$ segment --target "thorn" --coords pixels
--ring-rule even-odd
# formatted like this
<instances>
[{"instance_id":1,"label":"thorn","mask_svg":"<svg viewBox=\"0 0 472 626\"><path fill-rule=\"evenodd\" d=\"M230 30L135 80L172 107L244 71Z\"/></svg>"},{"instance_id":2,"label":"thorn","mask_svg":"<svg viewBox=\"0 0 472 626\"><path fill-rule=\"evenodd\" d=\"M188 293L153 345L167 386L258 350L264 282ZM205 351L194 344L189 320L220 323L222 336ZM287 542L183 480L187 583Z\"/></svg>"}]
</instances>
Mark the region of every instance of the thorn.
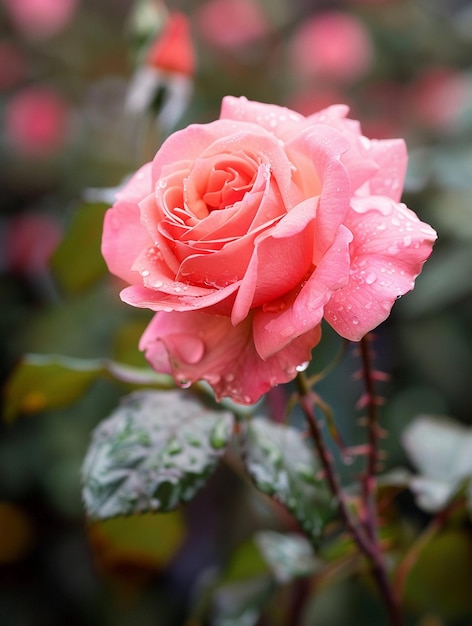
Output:
<instances>
[{"instance_id":1,"label":"thorn","mask_svg":"<svg viewBox=\"0 0 472 626\"><path fill-rule=\"evenodd\" d=\"M368 393L364 393L360 398L356 404L356 409L360 409L364 408L369 405L370 401L371 403L371 398L369 394Z\"/></svg>"},{"instance_id":2,"label":"thorn","mask_svg":"<svg viewBox=\"0 0 472 626\"><path fill-rule=\"evenodd\" d=\"M346 449L346 454L349 455L356 456L365 455L369 453L370 451L370 446L367 444L362 444L364 445L353 446Z\"/></svg>"},{"instance_id":3,"label":"thorn","mask_svg":"<svg viewBox=\"0 0 472 626\"><path fill-rule=\"evenodd\" d=\"M391 377L389 373L383 372L379 370L376 370L372 371L372 378L378 381L387 381L391 380Z\"/></svg>"}]
</instances>

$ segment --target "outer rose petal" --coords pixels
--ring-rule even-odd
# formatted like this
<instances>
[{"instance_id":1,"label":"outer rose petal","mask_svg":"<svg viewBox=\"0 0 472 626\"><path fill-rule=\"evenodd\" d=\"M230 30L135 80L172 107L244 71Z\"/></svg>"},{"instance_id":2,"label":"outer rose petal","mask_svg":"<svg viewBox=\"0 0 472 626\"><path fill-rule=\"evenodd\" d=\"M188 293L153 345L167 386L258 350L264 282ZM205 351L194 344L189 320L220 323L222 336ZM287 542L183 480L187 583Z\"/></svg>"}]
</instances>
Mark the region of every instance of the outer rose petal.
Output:
<instances>
[{"instance_id":1,"label":"outer rose petal","mask_svg":"<svg viewBox=\"0 0 472 626\"><path fill-rule=\"evenodd\" d=\"M340 226L336 239L308 280L304 284L300 285L300 289L275 302L269 303L257 310L254 317L254 341L258 352L263 358L267 358L287 347L295 340L320 324L324 311L324 307L332 295L333 291L339 289L347 283L349 272L349 244L352 239L352 234L346 227Z\"/></svg>"},{"instance_id":2,"label":"outer rose petal","mask_svg":"<svg viewBox=\"0 0 472 626\"><path fill-rule=\"evenodd\" d=\"M251 308L272 301L293 289L304 277L311 268L313 254L314 224L318 199L312 198L300 204L291 211L270 230L258 237L255 248L238 292L232 313L232 323L236 325L246 318Z\"/></svg>"},{"instance_id":3,"label":"outer rose petal","mask_svg":"<svg viewBox=\"0 0 472 626\"><path fill-rule=\"evenodd\" d=\"M250 317L237 327L232 326L228 317L207 314L202 312L185 312L183 313L158 313L151 321L141 339L139 347L145 351L147 358L156 371L172 374L181 385L200 380L206 380L213 388L217 397L227 396L242 404L252 404L273 386L292 380L296 375L298 367L311 359L311 350L319 341L321 332L318 326L293 342L283 350L266 360L261 359L256 350L252 338L252 321Z\"/></svg>"},{"instance_id":4,"label":"outer rose petal","mask_svg":"<svg viewBox=\"0 0 472 626\"><path fill-rule=\"evenodd\" d=\"M132 270L133 263L142 251L150 246L152 242L140 222L140 210L137 203L141 200L144 195L148 195L151 191L151 163L140 168L137 172L117 194L117 202L105 214L101 251L110 271L128 283L135 284L140 282L140 277L138 273Z\"/></svg>"},{"instance_id":5,"label":"outer rose petal","mask_svg":"<svg viewBox=\"0 0 472 626\"><path fill-rule=\"evenodd\" d=\"M220 119L235 120L239 122L251 122L259 125L283 140L290 139L302 129L306 117L289 109L281 106L250 101L243 97L227 96L223 98L220 115Z\"/></svg>"},{"instance_id":6,"label":"outer rose petal","mask_svg":"<svg viewBox=\"0 0 472 626\"><path fill-rule=\"evenodd\" d=\"M398 202L401 198L408 160L405 142L401 139L393 139L389 140L370 140L369 155L378 165L378 170L368 183L369 195L384 195Z\"/></svg>"},{"instance_id":7,"label":"outer rose petal","mask_svg":"<svg viewBox=\"0 0 472 626\"><path fill-rule=\"evenodd\" d=\"M346 223L353 233L354 237L351 247L351 271L348 284L334 293L325 310L325 318L339 334L348 339L357 341L387 318L396 299L414 288L414 280L421 270L423 264L431 253L436 234L430 226L420 221L415 214L402 204L398 204L384 196L353 199L351 210L346 219Z\"/></svg>"}]
</instances>

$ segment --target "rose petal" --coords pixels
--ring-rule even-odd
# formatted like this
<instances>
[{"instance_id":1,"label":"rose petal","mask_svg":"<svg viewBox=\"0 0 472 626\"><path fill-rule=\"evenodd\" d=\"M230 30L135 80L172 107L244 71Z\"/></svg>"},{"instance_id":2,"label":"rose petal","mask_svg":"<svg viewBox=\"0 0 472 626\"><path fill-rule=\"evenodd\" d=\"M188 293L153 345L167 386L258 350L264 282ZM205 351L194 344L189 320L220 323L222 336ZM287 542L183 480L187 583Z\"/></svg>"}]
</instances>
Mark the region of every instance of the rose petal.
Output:
<instances>
[{"instance_id":1,"label":"rose petal","mask_svg":"<svg viewBox=\"0 0 472 626\"><path fill-rule=\"evenodd\" d=\"M255 248L239 289L232 312L232 322L235 326L248 315L250 308L262 305L278 298L296 287L311 268L313 255L314 227L318 198L308 200L294 208L272 229L258 237L255 244Z\"/></svg>"},{"instance_id":2,"label":"rose petal","mask_svg":"<svg viewBox=\"0 0 472 626\"><path fill-rule=\"evenodd\" d=\"M287 140L300 131L305 118L301 114L297 113L290 109L276 105L250 101L243 97L227 96L223 98L220 115L220 119L235 120L241 122L254 122L283 140Z\"/></svg>"},{"instance_id":3,"label":"rose petal","mask_svg":"<svg viewBox=\"0 0 472 626\"><path fill-rule=\"evenodd\" d=\"M326 126L319 125L306 130L287 145L287 151L298 171L294 177L302 188L305 181L318 177L320 198L317 214L315 253L314 263L317 263L324 253L332 244L338 230L348 210L351 190L348 174L341 160L343 153L349 149L349 142L337 131ZM308 198L314 193L307 193Z\"/></svg>"},{"instance_id":4,"label":"rose petal","mask_svg":"<svg viewBox=\"0 0 472 626\"><path fill-rule=\"evenodd\" d=\"M335 291L347 283L349 272L349 244L352 240L352 234L347 228L341 226L332 247L328 250L319 264L303 286L278 302L268 303L256 311L254 317L254 341L258 352L262 358L267 358L289 345L292 341L308 332L320 324L324 311L324 307Z\"/></svg>"},{"instance_id":5,"label":"rose petal","mask_svg":"<svg viewBox=\"0 0 472 626\"><path fill-rule=\"evenodd\" d=\"M311 349L320 339L320 327L316 328L294 342L284 350L266 360L262 360L256 351L252 339L251 318L236 327L232 326L228 317L211 315L200 312L188 312L186 313L158 313L151 321L141 339L139 348L146 352L146 357L154 368L158 371L172 374L178 383L183 385L205 379L213 388L217 397L227 396L242 404L251 404L255 402L274 385L292 380L297 374L297 366L301 366L311 358ZM191 336L190 347L182 346Z\"/></svg>"},{"instance_id":6,"label":"rose petal","mask_svg":"<svg viewBox=\"0 0 472 626\"><path fill-rule=\"evenodd\" d=\"M151 180L150 175L151 167L149 163L138 171L117 194L117 202L105 213L101 250L110 271L130 284L140 283L140 276L132 268L135 260L144 248L148 248L152 243L146 231L140 221L140 211L137 203L143 194L149 194L151 189Z\"/></svg>"},{"instance_id":7,"label":"rose petal","mask_svg":"<svg viewBox=\"0 0 472 626\"><path fill-rule=\"evenodd\" d=\"M348 284L334 293L326 307L325 317L337 332L347 339L357 341L387 318L396 299L413 288L414 280L421 270L423 264L430 254L436 237L435 231L428 225L420 221L415 214L402 204L398 204L385 197L371 197L353 200L353 206L346 219L346 223L355 235L351 246L352 266Z\"/></svg>"},{"instance_id":8,"label":"rose petal","mask_svg":"<svg viewBox=\"0 0 472 626\"><path fill-rule=\"evenodd\" d=\"M175 281L162 284L161 291L138 285L128 287L121 291L120 297L123 302L139 308L148 308L154 311L192 311L196 309L206 309L212 307L216 313L229 314L233 305L234 299L233 295L239 286L239 282L217 289L206 289L202 295L185 295L185 283ZM197 289L193 286L191 294Z\"/></svg>"},{"instance_id":9,"label":"rose petal","mask_svg":"<svg viewBox=\"0 0 472 626\"><path fill-rule=\"evenodd\" d=\"M392 139L390 140L371 140L370 143L369 153L371 157L378 165L378 172L369 180L369 191L370 195L382 195L387 196L397 202L401 199L408 160L405 142L401 139Z\"/></svg>"}]
</instances>

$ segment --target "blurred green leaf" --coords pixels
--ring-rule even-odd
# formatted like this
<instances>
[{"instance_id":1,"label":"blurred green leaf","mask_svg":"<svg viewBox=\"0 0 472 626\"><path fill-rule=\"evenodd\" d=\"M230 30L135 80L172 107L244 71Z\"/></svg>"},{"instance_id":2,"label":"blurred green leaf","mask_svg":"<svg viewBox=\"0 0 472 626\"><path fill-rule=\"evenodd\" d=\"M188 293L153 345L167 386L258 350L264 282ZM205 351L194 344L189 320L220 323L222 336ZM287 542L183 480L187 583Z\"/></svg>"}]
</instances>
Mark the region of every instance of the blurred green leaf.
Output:
<instances>
[{"instance_id":1,"label":"blurred green leaf","mask_svg":"<svg viewBox=\"0 0 472 626\"><path fill-rule=\"evenodd\" d=\"M72 402L82 395L90 384L97 378L101 368L96 361L85 361L45 355L26 355L16 368L7 383L5 391L5 420L11 421L22 413L34 413L49 409L54 409L62 407Z\"/></svg>"},{"instance_id":2,"label":"blurred green leaf","mask_svg":"<svg viewBox=\"0 0 472 626\"><path fill-rule=\"evenodd\" d=\"M434 512L443 508L460 487L463 480L472 477L472 428L464 426L445 417L423 415L417 417L405 431L403 435L403 444L409 457L418 470L420 475L412 478L409 486L416 495L418 506L428 511Z\"/></svg>"},{"instance_id":3,"label":"blurred green leaf","mask_svg":"<svg viewBox=\"0 0 472 626\"><path fill-rule=\"evenodd\" d=\"M308 443L295 428L273 423L263 418L255 418L247 426L243 443L245 464L257 488L283 503L291 512L307 533L316 540L320 535L331 509L325 487L316 477L319 468L314 454Z\"/></svg>"},{"instance_id":4,"label":"blurred green leaf","mask_svg":"<svg viewBox=\"0 0 472 626\"><path fill-rule=\"evenodd\" d=\"M456 619L462 617L470 617L472 609L472 596L470 592L470 582L472 578L472 542L469 534L465 532L456 530L446 530L434 538L423 550L414 566L410 572L405 586L405 603L414 607L418 610L437 613L444 619Z\"/></svg>"},{"instance_id":5,"label":"blurred green leaf","mask_svg":"<svg viewBox=\"0 0 472 626\"><path fill-rule=\"evenodd\" d=\"M266 560L263 557L260 550L252 539L241 544L233 552L230 560L226 568L222 581L226 584L257 577L268 573L269 572Z\"/></svg>"},{"instance_id":6,"label":"blurred green leaf","mask_svg":"<svg viewBox=\"0 0 472 626\"><path fill-rule=\"evenodd\" d=\"M103 226L103 218L108 205L101 203L82 204L75 212L67 233L52 257L51 267L62 289L69 293L79 292L90 286L106 272L106 265L101 254L101 237Z\"/></svg>"},{"instance_id":7,"label":"blurred green leaf","mask_svg":"<svg viewBox=\"0 0 472 626\"><path fill-rule=\"evenodd\" d=\"M280 584L285 584L297 578L306 576L314 572L318 565L312 546L305 537L293 533L285 534L267 530L256 533L255 540L276 581Z\"/></svg>"},{"instance_id":8,"label":"blurred green leaf","mask_svg":"<svg viewBox=\"0 0 472 626\"><path fill-rule=\"evenodd\" d=\"M138 368L122 364L106 359L79 359L55 355L30 355L25 356L15 369L7 383L5 391L5 419L10 422L22 413L32 413L64 407L78 399L94 381L103 376L107 376L124 383L139 386L155 385L165 389L173 386L171 379L164 375L160 375L147 368Z\"/></svg>"},{"instance_id":9,"label":"blurred green leaf","mask_svg":"<svg viewBox=\"0 0 472 626\"><path fill-rule=\"evenodd\" d=\"M145 563L152 567L165 567L172 559L181 546L185 537L186 531L184 519L180 510L165 514L149 514L115 518L93 523L88 527L88 536L94 550L95 556L105 567L113 569L118 563L133 561Z\"/></svg>"},{"instance_id":10,"label":"blurred green leaf","mask_svg":"<svg viewBox=\"0 0 472 626\"><path fill-rule=\"evenodd\" d=\"M87 512L91 518L104 518L141 512L156 511L169 511L190 500L205 483L213 471L219 458L224 452L232 434L233 416L230 412L212 411L203 406L196 398L178 390L164 392L147 390L134 393L126 397L122 404L104 421L95 430L91 444L83 465L83 497Z\"/></svg>"}]
</instances>

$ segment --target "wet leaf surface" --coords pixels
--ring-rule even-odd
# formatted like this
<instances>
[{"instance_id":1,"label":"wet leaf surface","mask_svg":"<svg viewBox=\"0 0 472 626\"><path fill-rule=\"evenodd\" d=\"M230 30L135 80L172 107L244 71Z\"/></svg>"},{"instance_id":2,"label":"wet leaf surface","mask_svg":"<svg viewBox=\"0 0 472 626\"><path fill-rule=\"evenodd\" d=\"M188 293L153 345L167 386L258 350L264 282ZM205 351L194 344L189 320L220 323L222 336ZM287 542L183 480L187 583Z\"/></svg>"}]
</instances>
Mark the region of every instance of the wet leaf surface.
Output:
<instances>
[{"instance_id":1,"label":"wet leaf surface","mask_svg":"<svg viewBox=\"0 0 472 626\"><path fill-rule=\"evenodd\" d=\"M140 512L157 511L169 511L190 500L205 483L213 471L219 458L224 452L232 433L233 417L231 413L208 410L195 398L181 391L160 392L147 390L134 393L126 397L122 404L104 421L95 430L91 444L83 466L83 498L88 515L93 518L106 518Z\"/></svg>"}]
</instances>

